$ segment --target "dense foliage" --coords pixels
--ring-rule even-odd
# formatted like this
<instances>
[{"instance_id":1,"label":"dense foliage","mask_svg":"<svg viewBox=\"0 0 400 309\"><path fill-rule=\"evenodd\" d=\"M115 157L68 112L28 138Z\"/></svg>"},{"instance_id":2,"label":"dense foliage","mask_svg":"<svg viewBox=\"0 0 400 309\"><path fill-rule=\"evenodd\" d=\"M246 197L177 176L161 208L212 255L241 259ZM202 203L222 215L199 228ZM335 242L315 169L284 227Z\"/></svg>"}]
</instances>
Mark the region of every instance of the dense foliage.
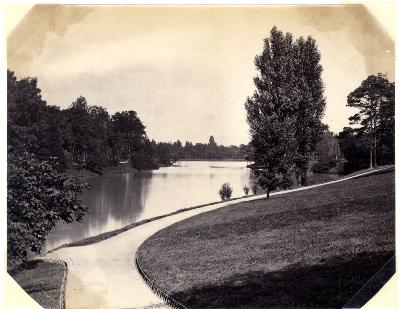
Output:
<instances>
[{"instance_id":1,"label":"dense foliage","mask_svg":"<svg viewBox=\"0 0 400 309\"><path fill-rule=\"evenodd\" d=\"M340 174L343 173L343 158L341 148L339 143L338 136L326 129L322 136L321 140L317 143L314 154L313 159L314 163L310 165L312 172L317 173L327 173L331 172Z\"/></svg>"},{"instance_id":2,"label":"dense foliage","mask_svg":"<svg viewBox=\"0 0 400 309\"><path fill-rule=\"evenodd\" d=\"M379 73L376 75L370 75L362 82L360 86L348 95L347 100L347 106L358 108L358 113L349 118L351 124L358 124L361 126L353 130L360 142L368 140L369 154L369 167L375 167L379 164L385 164L394 162L394 130L395 84L388 81L385 75ZM349 130L347 129L342 132L342 137L348 137ZM350 161L354 159L349 151L347 156Z\"/></svg>"},{"instance_id":3,"label":"dense foliage","mask_svg":"<svg viewBox=\"0 0 400 309\"><path fill-rule=\"evenodd\" d=\"M187 141L184 146L179 140L173 143L163 143L167 150L166 150L174 160L240 160L244 160L251 161L252 159L251 146L242 144L239 146L232 145L230 146L218 145L215 140L213 136L210 136L209 143L196 143L194 144Z\"/></svg>"},{"instance_id":4,"label":"dense foliage","mask_svg":"<svg viewBox=\"0 0 400 309\"><path fill-rule=\"evenodd\" d=\"M59 116L58 109L52 106L47 106L41 97L41 92L37 85L37 80L33 78L25 78L18 81L12 73L8 71L8 120L8 157L7 186L7 225L8 265L12 265L26 259L29 250L39 254L47 235L59 220L69 223L75 220L80 220L85 213L86 209L80 202L80 193L87 186L79 182L76 178L68 179L62 172L64 163L63 150L60 145L61 135L58 125Z\"/></svg>"},{"instance_id":5,"label":"dense foliage","mask_svg":"<svg viewBox=\"0 0 400 309\"><path fill-rule=\"evenodd\" d=\"M115 165L125 162L138 169L151 169L169 165L178 159L249 159L250 154L249 147L244 145L227 147L217 144L211 135L208 145L199 143L194 145L188 141L184 146L179 140L173 143L157 142L148 138L143 124L135 111L123 111L110 115L105 108L95 105L89 105L86 99L80 95L66 110L55 106L49 105L43 100L36 78L27 77L18 80L12 71L7 70L7 94L8 172L8 261L25 259L29 250L38 253L45 242L46 236L59 220L66 222L81 219L86 209L80 200L80 194L87 186L81 183L75 178L67 178L64 172L71 167L85 168L100 173L102 167Z\"/></svg>"},{"instance_id":6,"label":"dense foliage","mask_svg":"<svg viewBox=\"0 0 400 309\"><path fill-rule=\"evenodd\" d=\"M254 79L256 90L252 97L247 99L245 106L247 111L247 118L250 128L251 146L255 149L253 171L258 177L258 184L267 191L267 195L278 186L283 187L289 187L293 174L300 185L305 183L309 160L317 142L323 132L324 126L321 122L325 106L325 100L323 96L323 86L321 78L322 67L319 63L320 55L315 42L310 36L306 39L300 38L294 42L291 33L284 34L275 27L271 30L270 37L265 39L263 53L255 57L255 64L259 74Z\"/></svg>"},{"instance_id":7,"label":"dense foliage","mask_svg":"<svg viewBox=\"0 0 400 309\"><path fill-rule=\"evenodd\" d=\"M86 186L76 178L67 179L66 174L59 173L54 166L55 162L38 160L34 154L10 152L8 155L8 172L7 176L8 186L8 192L7 196L8 206L7 211L8 233L8 258L9 264L16 260L22 260L26 258L28 248L35 253L39 253L46 240L46 236L59 220L69 223L75 220L81 220L87 209L81 203L80 198L80 194Z\"/></svg>"},{"instance_id":8,"label":"dense foliage","mask_svg":"<svg viewBox=\"0 0 400 309\"><path fill-rule=\"evenodd\" d=\"M145 127L135 111L123 111L110 115L105 108L95 105L89 105L86 99L80 95L68 108L62 110L56 106L50 106L43 101L35 78L24 78L18 81L15 77L13 72L8 71L8 111L9 121L8 136L10 145L16 148L21 141L23 146L27 146L29 151L36 154L40 159L46 160L52 157L57 157L63 168L73 165L82 168L100 171L102 167L116 165L122 162L128 162L136 169L153 169L162 166L167 166L180 159L193 160L228 159L250 159L251 153L248 145L230 146L217 145L213 136L210 137L209 143L198 143L194 144L188 141L183 145L181 141L171 142L157 142L148 138L145 131ZM29 142L21 140L21 132L33 138Z\"/></svg>"},{"instance_id":9,"label":"dense foliage","mask_svg":"<svg viewBox=\"0 0 400 309\"><path fill-rule=\"evenodd\" d=\"M341 150L344 157L346 161L344 167L344 172L345 174L353 172L364 168L368 168L369 164L369 144L368 137L364 134L358 132L352 128L348 127L345 127L342 132L340 132L338 137Z\"/></svg>"}]
</instances>

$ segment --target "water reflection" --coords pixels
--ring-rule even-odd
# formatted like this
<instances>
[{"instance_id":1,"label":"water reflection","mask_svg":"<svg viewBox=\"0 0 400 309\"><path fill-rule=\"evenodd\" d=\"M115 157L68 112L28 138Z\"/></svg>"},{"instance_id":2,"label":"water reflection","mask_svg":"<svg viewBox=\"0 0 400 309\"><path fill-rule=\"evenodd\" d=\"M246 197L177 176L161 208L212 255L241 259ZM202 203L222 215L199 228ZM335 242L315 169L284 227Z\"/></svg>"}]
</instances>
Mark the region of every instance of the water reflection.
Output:
<instances>
[{"instance_id":1,"label":"water reflection","mask_svg":"<svg viewBox=\"0 0 400 309\"><path fill-rule=\"evenodd\" d=\"M219 200L218 191L222 183L229 181L233 189L233 197L242 196L244 185L251 186L254 181L250 174L245 162L207 161L183 161L175 164L174 166L153 171L137 172L89 177L82 179L91 184L92 189L84 194L83 201L88 207L88 213L81 223L63 224L58 224L48 237L46 246L48 250L59 245L119 228L133 222L174 211L183 208L214 201Z\"/></svg>"}]
</instances>

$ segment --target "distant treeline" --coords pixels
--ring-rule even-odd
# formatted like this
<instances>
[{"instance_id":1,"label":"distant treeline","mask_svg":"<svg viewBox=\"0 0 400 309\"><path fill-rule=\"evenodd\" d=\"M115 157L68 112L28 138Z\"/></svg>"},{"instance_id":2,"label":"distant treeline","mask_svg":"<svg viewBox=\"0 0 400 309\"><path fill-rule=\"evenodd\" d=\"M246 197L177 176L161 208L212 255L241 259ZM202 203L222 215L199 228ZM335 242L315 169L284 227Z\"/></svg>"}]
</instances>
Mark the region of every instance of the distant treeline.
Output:
<instances>
[{"instance_id":1,"label":"distant treeline","mask_svg":"<svg viewBox=\"0 0 400 309\"><path fill-rule=\"evenodd\" d=\"M23 150L33 154L40 160L56 160L62 170L72 165L99 171L101 167L117 165L121 162L128 162L136 169L154 169L160 166L167 166L180 159L246 159L249 147L244 145L227 147L215 144L214 137L210 137L210 142L206 144L186 142L184 146L179 140L173 143L157 142L150 140L146 134L144 126L135 111L123 111L110 115L104 107L95 105L89 105L86 99L80 95L67 109L61 109L57 106L49 105L42 99L41 91L37 86L37 79L29 77L17 80L13 72L8 71L8 140L9 150Z\"/></svg>"},{"instance_id":2,"label":"distant treeline","mask_svg":"<svg viewBox=\"0 0 400 309\"><path fill-rule=\"evenodd\" d=\"M163 145L165 147L165 151L168 155L167 156L171 158L175 161L180 160L247 160L251 160L251 150L250 146L242 144L238 147L233 145L229 146L217 145L213 136L210 136L208 143L198 143L194 144L190 142L186 141L184 146L179 140L173 143L159 143L159 145ZM151 142L154 148L156 145L154 141Z\"/></svg>"}]
</instances>

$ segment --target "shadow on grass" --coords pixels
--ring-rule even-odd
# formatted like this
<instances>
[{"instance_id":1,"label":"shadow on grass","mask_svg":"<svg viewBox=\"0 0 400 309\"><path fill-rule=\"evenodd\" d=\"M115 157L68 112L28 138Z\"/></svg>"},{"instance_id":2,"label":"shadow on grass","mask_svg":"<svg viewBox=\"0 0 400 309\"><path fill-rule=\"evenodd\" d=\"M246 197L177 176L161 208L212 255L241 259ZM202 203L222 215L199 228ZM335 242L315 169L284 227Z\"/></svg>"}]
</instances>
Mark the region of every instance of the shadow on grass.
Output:
<instances>
[{"instance_id":1,"label":"shadow on grass","mask_svg":"<svg viewBox=\"0 0 400 309\"><path fill-rule=\"evenodd\" d=\"M17 264L17 265L8 269L8 272L10 276L14 277L23 272L27 270L33 270L37 268L41 263L44 263L40 260L30 260L32 261L27 261L21 264Z\"/></svg>"},{"instance_id":2,"label":"shadow on grass","mask_svg":"<svg viewBox=\"0 0 400 309\"><path fill-rule=\"evenodd\" d=\"M233 276L216 285L196 288L169 295L189 308L342 308L351 297L356 294L371 277L393 256L395 252L363 252L357 254L340 256L327 260L321 260L320 264L311 266L303 265L292 265L279 271L265 273L261 272L250 272Z\"/></svg>"},{"instance_id":3,"label":"shadow on grass","mask_svg":"<svg viewBox=\"0 0 400 309\"><path fill-rule=\"evenodd\" d=\"M53 262L38 260L33 260L20 264L16 265L8 270L9 275L38 303L44 308L50 308L55 309L60 308L60 298L63 286L62 284L64 275L64 267L62 264Z\"/></svg>"}]
</instances>

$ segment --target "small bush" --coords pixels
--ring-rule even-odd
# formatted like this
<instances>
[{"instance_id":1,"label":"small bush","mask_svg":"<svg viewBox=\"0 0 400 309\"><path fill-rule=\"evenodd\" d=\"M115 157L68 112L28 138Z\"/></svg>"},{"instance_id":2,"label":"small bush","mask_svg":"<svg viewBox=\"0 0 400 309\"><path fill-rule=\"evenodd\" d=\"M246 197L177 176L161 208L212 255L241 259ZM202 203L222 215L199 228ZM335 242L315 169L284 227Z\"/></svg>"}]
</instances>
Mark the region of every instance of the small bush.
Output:
<instances>
[{"instance_id":1,"label":"small bush","mask_svg":"<svg viewBox=\"0 0 400 309\"><path fill-rule=\"evenodd\" d=\"M252 191L254 195L257 194L258 188L257 184L254 184L252 187Z\"/></svg>"},{"instance_id":2,"label":"small bush","mask_svg":"<svg viewBox=\"0 0 400 309\"><path fill-rule=\"evenodd\" d=\"M329 161L318 161L313 165L311 169L313 173L326 173L328 172L330 167L329 165Z\"/></svg>"},{"instance_id":3,"label":"small bush","mask_svg":"<svg viewBox=\"0 0 400 309\"><path fill-rule=\"evenodd\" d=\"M247 195L248 197L249 192L249 188L246 186L245 185L243 189L246 197Z\"/></svg>"},{"instance_id":4,"label":"small bush","mask_svg":"<svg viewBox=\"0 0 400 309\"><path fill-rule=\"evenodd\" d=\"M233 190L230 185L229 182L227 182L222 185L220 191L219 189L219 194L222 200L227 200L231 198Z\"/></svg>"},{"instance_id":5,"label":"small bush","mask_svg":"<svg viewBox=\"0 0 400 309\"><path fill-rule=\"evenodd\" d=\"M333 159L329 160L321 160L317 162L313 165L311 169L313 173L330 173L332 168L333 169L340 167L339 161L337 161Z\"/></svg>"}]
</instances>

